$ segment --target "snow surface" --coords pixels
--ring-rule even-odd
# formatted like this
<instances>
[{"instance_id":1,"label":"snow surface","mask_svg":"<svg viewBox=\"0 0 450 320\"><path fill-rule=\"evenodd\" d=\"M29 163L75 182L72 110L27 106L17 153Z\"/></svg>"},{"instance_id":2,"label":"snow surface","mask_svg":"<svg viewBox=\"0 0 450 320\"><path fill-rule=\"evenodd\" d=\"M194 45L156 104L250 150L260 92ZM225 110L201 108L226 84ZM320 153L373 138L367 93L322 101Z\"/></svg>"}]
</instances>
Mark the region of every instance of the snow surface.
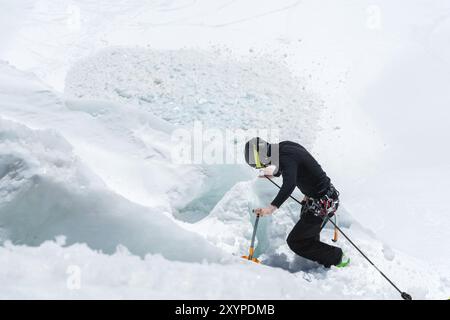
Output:
<instances>
[{"instance_id":1,"label":"snow surface","mask_svg":"<svg viewBox=\"0 0 450 320\"><path fill-rule=\"evenodd\" d=\"M0 294L0 298L104 298L117 299L121 298L186 299L212 299L216 298L253 299L337 299L347 298L374 299L396 299L397 295L392 291L366 263L357 258L354 267L343 270L337 269L290 273L282 269L253 264L237 258L227 263L192 263L169 261L158 255L148 255L143 259L131 254L123 247L119 248L115 254L107 255L94 251L81 243L66 247L62 238L56 242L46 242L36 248L25 246L15 246L7 242L0 249L0 261L5 266L0 269L3 290ZM430 272L435 270L417 260L400 255L394 259L402 263L392 263L386 272L397 278L403 278L402 285L418 299L425 298L440 297L448 285L448 278L443 279L436 275L429 275L409 269L426 269ZM381 252L382 248L372 244L370 240L362 244L375 258L377 262L385 260ZM71 279L75 274L80 276L80 287Z\"/></svg>"},{"instance_id":2,"label":"snow surface","mask_svg":"<svg viewBox=\"0 0 450 320\"><path fill-rule=\"evenodd\" d=\"M265 181L255 178L250 168L239 165L215 166L174 164L170 157L172 131L200 119L209 127L229 128L280 127L281 137L296 140L312 149L342 194L341 227L398 286L418 299L446 299L450 291L450 256L444 245L450 236L450 224L445 203L450 185L450 154L444 146L449 136L448 128L450 27L448 1L349 1L346 7L333 1L153 1L74 1L24 0L0 3L0 207L0 264L1 298L150 298L399 299L399 295L341 236L340 245L353 261L348 269L326 269L291 254L284 240L298 218L298 205L289 200L274 216L262 219L258 232L256 253L264 265L255 265L238 258L247 252L252 230L251 208L267 204L277 191ZM330 243L332 229L325 228L322 238Z\"/></svg>"}]
</instances>

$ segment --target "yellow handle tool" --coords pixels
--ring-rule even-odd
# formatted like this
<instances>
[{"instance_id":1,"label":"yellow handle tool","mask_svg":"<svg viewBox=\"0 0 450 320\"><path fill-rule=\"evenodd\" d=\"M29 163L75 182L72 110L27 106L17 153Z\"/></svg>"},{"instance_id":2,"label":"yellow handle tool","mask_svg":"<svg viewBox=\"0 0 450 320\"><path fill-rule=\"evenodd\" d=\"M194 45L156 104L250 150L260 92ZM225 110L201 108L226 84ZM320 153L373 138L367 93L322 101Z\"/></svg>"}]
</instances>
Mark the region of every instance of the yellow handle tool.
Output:
<instances>
[{"instance_id":1,"label":"yellow handle tool","mask_svg":"<svg viewBox=\"0 0 450 320\"><path fill-rule=\"evenodd\" d=\"M256 218L253 231L251 243L248 256L242 256L244 259L252 261L256 263L260 263L260 261L256 258L253 257L254 251L254 246L255 242L256 234L257 229L260 216L259 217L259 213L256 217ZM254 213L254 210L253 211Z\"/></svg>"}]
</instances>

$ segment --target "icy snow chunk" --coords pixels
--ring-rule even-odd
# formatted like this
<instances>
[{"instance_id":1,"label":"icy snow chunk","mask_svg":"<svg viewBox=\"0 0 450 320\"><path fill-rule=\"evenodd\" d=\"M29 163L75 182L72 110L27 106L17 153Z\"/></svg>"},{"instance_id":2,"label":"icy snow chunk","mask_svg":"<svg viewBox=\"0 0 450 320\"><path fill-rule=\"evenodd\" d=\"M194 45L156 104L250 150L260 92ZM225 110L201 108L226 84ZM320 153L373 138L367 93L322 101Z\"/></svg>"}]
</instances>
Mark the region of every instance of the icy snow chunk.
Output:
<instances>
[{"instance_id":1,"label":"icy snow chunk","mask_svg":"<svg viewBox=\"0 0 450 320\"><path fill-rule=\"evenodd\" d=\"M47 240L57 237L57 242L62 245L62 235L66 244L85 243L90 247L106 253L114 253L119 245L127 247L130 252L143 256L148 253L159 253L169 259L199 262L203 260L216 261L221 258L221 252L199 236L183 229L162 213L137 205L109 190L102 181L85 166L73 153L70 144L60 135L48 130L33 130L27 127L13 122L0 119L0 166L2 174L0 180L0 224L2 228L2 238L6 237L14 243L36 246Z\"/></svg>"}]
</instances>

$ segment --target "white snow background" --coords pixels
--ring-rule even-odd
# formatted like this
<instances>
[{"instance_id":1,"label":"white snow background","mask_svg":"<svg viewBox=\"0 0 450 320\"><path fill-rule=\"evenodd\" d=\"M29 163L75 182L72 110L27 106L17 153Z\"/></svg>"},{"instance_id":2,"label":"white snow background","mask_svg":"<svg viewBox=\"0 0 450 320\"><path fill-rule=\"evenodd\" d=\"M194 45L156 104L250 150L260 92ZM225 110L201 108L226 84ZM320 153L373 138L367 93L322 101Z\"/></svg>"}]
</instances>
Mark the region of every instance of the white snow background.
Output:
<instances>
[{"instance_id":1,"label":"white snow background","mask_svg":"<svg viewBox=\"0 0 450 320\"><path fill-rule=\"evenodd\" d=\"M190 127L195 120L214 128L280 128L281 138L298 141L311 150L341 192L340 224L345 231L397 285L417 299L444 299L450 296L450 253L445 244L450 237L448 194L450 187L450 153L448 149L450 108L450 3L444 0L254 1L213 0L99 1L0 0L0 243L0 298L70 298L303 299L398 299L399 295L342 236L338 243L353 260L347 269L326 269L293 255L284 240L298 218L298 204L289 200L274 216L261 220L256 253L263 263L257 266L238 257L247 253L252 230L251 208L268 204L277 190L245 165L182 165L171 162L171 134L175 128ZM324 242L331 239L332 229L323 231Z\"/></svg>"}]
</instances>

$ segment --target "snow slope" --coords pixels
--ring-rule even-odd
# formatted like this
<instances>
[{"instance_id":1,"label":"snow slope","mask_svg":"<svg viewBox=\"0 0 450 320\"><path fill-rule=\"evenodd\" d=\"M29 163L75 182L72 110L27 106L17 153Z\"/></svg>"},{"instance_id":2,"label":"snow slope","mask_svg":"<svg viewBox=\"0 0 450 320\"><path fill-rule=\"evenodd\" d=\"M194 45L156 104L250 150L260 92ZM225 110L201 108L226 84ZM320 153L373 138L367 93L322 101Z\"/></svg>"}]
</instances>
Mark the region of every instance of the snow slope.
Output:
<instances>
[{"instance_id":1,"label":"snow slope","mask_svg":"<svg viewBox=\"0 0 450 320\"><path fill-rule=\"evenodd\" d=\"M0 66L2 73L2 116L7 119L18 120L32 128L49 128L59 131L74 147L75 151L108 185L121 194L143 204L150 203L155 206L160 206L160 210L170 210L169 202L186 202L196 190L194 181L202 178L202 174L197 168L184 166L185 177L173 176L173 164L167 161L170 157L170 138L171 126L148 113L144 113L130 106L128 110L119 105L106 101L90 101L86 102L74 100L66 101L32 75L26 75L1 61ZM151 173L151 179L146 173ZM153 170L156 166L159 170Z\"/></svg>"},{"instance_id":2,"label":"snow slope","mask_svg":"<svg viewBox=\"0 0 450 320\"><path fill-rule=\"evenodd\" d=\"M205 259L216 260L220 258L220 252L198 236L185 231L160 212L134 204L107 189L101 180L84 167L73 153L70 145L63 138L52 132L46 131L35 131L9 121L0 120L0 159L1 185L0 220L2 241L9 240L17 244L36 246L47 240L63 234L67 239L67 244L86 243L92 248L111 254L120 245L126 246L131 252L142 256L148 253L160 253L168 258L187 261L201 261ZM192 252L188 253L178 250L182 246Z\"/></svg>"},{"instance_id":3,"label":"snow slope","mask_svg":"<svg viewBox=\"0 0 450 320\"><path fill-rule=\"evenodd\" d=\"M298 218L298 206L290 201L274 216L260 222L257 253L266 265L255 266L235 257L246 253L251 235L251 208L265 204L276 194L272 186L260 180L252 180L253 171L241 166L218 167L177 165L170 161L170 136L174 129L200 119L208 126L249 128L259 125L290 123L281 135L310 146L342 193L341 221L344 229L397 284L416 298L445 299L450 291L449 254L441 249L450 235L445 210L436 199L446 199L450 174L447 151L441 144L448 136L448 41L449 30L447 1L349 1L346 6L331 1L153 1L47 1L24 0L0 3L0 119L0 239L7 240L0 249L2 297L49 298L369 298L392 299L400 297L362 257L342 239L339 243L352 258L351 268L326 270L292 254L283 240ZM71 282L79 269L79 285L74 288ZM329 242L332 231L326 228L322 238Z\"/></svg>"},{"instance_id":4,"label":"snow slope","mask_svg":"<svg viewBox=\"0 0 450 320\"><path fill-rule=\"evenodd\" d=\"M35 79L2 63L2 85L0 90L2 114L12 120L16 117L26 124L51 127L52 131L31 129L2 119L0 124L1 162L1 190L2 194L1 209L2 240L10 239L15 243L36 245L61 234L67 236L68 243L86 242L93 248L108 252L113 252L118 244L126 245L131 252L141 255L151 252L162 253L167 257L190 261L220 258L219 252L199 237L179 228L166 211L154 201L152 210L131 202L109 189L105 183L81 162L74 152L78 152L88 161L94 157L97 162L96 168L108 168L105 163L114 164L116 170L120 168L121 158L118 150L112 154L119 154L113 158L107 147L120 147L120 139L110 132L114 130L124 133L122 126L125 117L121 117L117 127L111 128L95 125L87 127L90 118L85 118L86 112L100 112L106 105L112 113L113 106L94 102L79 104L72 101L66 104L40 85ZM184 197L187 191L179 191L174 186L176 182L170 164L164 169L162 154L156 151L160 140L154 144L152 149L145 149L145 144L125 135L125 140L132 141L128 146L143 153L141 162L136 162L142 166L158 167L159 172L153 175L152 182L158 183L158 173L167 188L158 184L159 194L169 198L170 187L175 197L181 193ZM157 130L161 124L157 122L145 132L162 138L164 133ZM178 250L182 242L185 247L191 243L193 252L189 256ZM54 129L58 129L80 148L74 148ZM125 149L128 158L137 158L137 154ZM133 172L121 173L121 179L128 179ZM101 115L108 124L108 110ZM98 155L103 153L107 157L103 163ZM144 125L148 125L144 118L139 118ZM145 171L141 166L134 169ZM124 167L133 167L128 162ZM95 144L94 148L84 144ZM21 74L22 80L17 82Z\"/></svg>"}]
</instances>

